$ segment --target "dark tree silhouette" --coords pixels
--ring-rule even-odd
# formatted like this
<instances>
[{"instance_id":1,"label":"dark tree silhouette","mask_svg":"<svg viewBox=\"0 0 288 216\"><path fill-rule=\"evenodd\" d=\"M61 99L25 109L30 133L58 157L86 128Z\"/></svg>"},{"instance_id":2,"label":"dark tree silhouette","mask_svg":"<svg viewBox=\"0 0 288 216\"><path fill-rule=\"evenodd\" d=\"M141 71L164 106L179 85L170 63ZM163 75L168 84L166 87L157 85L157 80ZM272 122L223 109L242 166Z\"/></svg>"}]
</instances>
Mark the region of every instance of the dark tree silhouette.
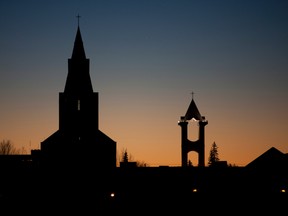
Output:
<instances>
[{"instance_id":1,"label":"dark tree silhouette","mask_svg":"<svg viewBox=\"0 0 288 216\"><path fill-rule=\"evenodd\" d=\"M128 153L126 148L123 152L122 157L122 162L127 163L128 163L129 159L128 158Z\"/></svg>"},{"instance_id":2,"label":"dark tree silhouette","mask_svg":"<svg viewBox=\"0 0 288 216\"><path fill-rule=\"evenodd\" d=\"M219 160L218 148L217 144L214 142L216 141L214 141L211 147L209 156L208 161L208 165L211 166L215 164L215 162L219 161L220 159Z\"/></svg>"},{"instance_id":3,"label":"dark tree silhouette","mask_svg":"<svg viewBox=\"0 0 288 216\"><path fill-rule=\"evenodd\" d=\"M188 162L188 166L191 167L193 166L192 161L190 159Z\"/></svg>"},{"instance_id":4,"label":"dark tree silhouette","mask_svg":"<svg viewBox=\"0 0 288 216\"><path fill-rule=\"evenodd\" d=\"M129 155L127 149L126 149L122 150L122 152L120 158L120 163L127 163L132 162L130 163L135 163L137 167L148 167L148 164L143 161L138 161L138 160L136 161L134 160L132 155L130 153Z\"/></svg>"},{"instance_id":5,"label":"dark tree silhouette","mask_svg":"<svg viewBox=\"0 0 288 216\"><path fill-rule=\"evenodd\" d=\"M139 167L148 167L149 165L143 161L136 161L136 166Z\"/></svg>"},{"instance_id":6,"label":"dark tree silhouette","mask_svg":"<svg viewBox=\"0 0 288 216\"><path fill-rule=\"evenodd\" d=\"M9 140L2 140L0 143L0 155L8 155L19 154L20 152L20 150L16 148L15 147L11 141Z\"/></svg>"}]
</instances>

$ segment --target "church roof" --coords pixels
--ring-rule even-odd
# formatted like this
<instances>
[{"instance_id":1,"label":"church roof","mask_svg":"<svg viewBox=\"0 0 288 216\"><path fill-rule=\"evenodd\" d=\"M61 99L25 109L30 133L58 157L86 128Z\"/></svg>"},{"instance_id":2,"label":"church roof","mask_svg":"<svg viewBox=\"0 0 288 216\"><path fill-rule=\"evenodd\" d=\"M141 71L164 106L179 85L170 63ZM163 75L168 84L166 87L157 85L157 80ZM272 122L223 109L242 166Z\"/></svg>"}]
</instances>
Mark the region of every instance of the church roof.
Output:
<instances>
[{"instance_id":1,"label":"church roof","mask_svg":"<svg viewBox=\"0 0 288 216\"><path fill-rule=\"evenodd\" d=\"M73 50L72 55L72 59L78 58L85 59L86 59L85 51L84 48L82 39L80 29L78 25L77 31L76 38L75 38Z\"/></svg>"},{"instance_id":2,"label":"church roof","mask_svg":"<svg viewBox=\"0 0 288 216\"><path fill-rule=\"evenodd\" d=\"M194 118L196 120L202 120L202 117L197 107L193 98L192 99L189 106L187 111L185 115L185 120L190 120Z\"/></svg>"},{"instance_id":3,"label":"church roof","mask_svg":"<svg viewBox=\"0 0 288 216\"><path fill-rule=\"evenodd\" d=\"M66 81L64 92L76 95L78 94L89 93L93 92L93 90L90 76L89 71L89 59L86 58L84 47L79 26L78 26L73 49L72 56L68 61L68 75Z\"/></svg>"},{"instance_id":4,"label":"church roof","mask_svg":"<svg viewBox=\"0 0 288 216\"><path fill-rule=\"evenodd\" d=\"M268 165L272 167L279 167L279 166L287 164L288 160L288 156L274 147L271 147L271 148L258 157L248 164L247 163L246 167L258 167L256 168L263 167L263 166L267 168Z\"/></svg>"}]
</instances>

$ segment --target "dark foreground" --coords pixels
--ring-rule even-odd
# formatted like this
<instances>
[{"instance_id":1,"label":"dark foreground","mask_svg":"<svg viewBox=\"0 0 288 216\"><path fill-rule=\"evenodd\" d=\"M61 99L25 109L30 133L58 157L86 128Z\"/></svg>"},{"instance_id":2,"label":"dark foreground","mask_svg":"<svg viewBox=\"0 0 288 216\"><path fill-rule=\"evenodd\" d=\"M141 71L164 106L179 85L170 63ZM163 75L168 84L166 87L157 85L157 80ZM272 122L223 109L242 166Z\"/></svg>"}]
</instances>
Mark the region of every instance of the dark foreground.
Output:
<instances>
[{"instance_id":1,"label":"dark foreground","mask_svg":"<svg viewBox=\"0 0 288 216\"><path fill-rule=\"evenodd\" d=\"M245 170L229 168L225 169L189 169L160 167L156 168L117 169L112 172L104 172L100 171L95 174L88 174L82 170L77 172L55 171L15 173L7 172L1 179L1 191L0 198L2 215L14 215L18 213L25 215L53 215L57 214L68 215L112 215L116 214L127 215L162 215L166 214L189 215L201 215L210 213L217 214L236 215L243 214L247 215L265 213L281 214L285 212L287 207L287 175L273 175L261 172L262 173L249 172Z\"/></svg>"}]
</instances>

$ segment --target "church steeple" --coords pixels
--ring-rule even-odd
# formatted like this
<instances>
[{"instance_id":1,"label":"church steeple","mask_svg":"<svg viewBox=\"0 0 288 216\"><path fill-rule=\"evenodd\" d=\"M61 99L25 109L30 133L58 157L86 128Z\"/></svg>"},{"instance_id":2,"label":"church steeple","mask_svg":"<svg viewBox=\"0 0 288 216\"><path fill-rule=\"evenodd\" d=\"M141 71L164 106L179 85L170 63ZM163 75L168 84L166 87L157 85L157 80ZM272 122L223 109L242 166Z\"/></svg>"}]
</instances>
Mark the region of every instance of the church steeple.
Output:
<instances>
[{"instance_id":1,"label":"church steeple","mask_svg":"<svg viewBox=\"0 0 288 216\"><path fill-rule=\"evenodd\" d=\"M59 129L49 137L41 143L41 149L44 158L43 161L48 165L60 170L70 168L73 173L77 169L88 168L85 170L98 170L99 167L104 170L116 167L116 143L99 129L99 125L98 92L93 92L92 83L90 78L89 65L89 59L86 58L82 39L78 22L77 30L72 55L68 62L68 73L65 86L64 91L59 93ZM77 16L78 20L79 23L79 16Z\"/></svg>"},{"instance_id":2,"label":"church steeple","mask_svg":"<svg viewBox=\"0 0 288 216\"><path fill-rule=\"evenodd\" d=\"M178 124L181 128L181 149L182 167L184 167L188 166L188 154L190 151L194 151L198 153L198 166L204 167L205 165L205 133L204 129L208 122L205 118L205 117L201 115L197 107L193 98L193 92L192 94L192 99L189 106L185 116L181 116L180 120ZM199 136L198 140L194 141L189 140L188 137L188 123L192 118L198 122L199 130Z\"/></svg>"},{"instance_id":3,"label":"church steeple","mask_svg":"<svg viewBox=\"0 0 288 216\"><path fill-rule=\"evenodd\" d=\"M87 59L85 53L82 39L79 24L78 26L73 49L72 56L68 61L68 74L65 87L64 92L65 93L76 95L80 95L93 92L92 84L91 82L89 70L89 59Z\"/></svg>"},{"instance_id":4,"label":"church steeple","mask_svg":"<svg viewBox=\"0 0 288 216\"><path fill-rule=\"evenodd\" d=\"M78 25L77 31L76 38L75 38L73 50L72 55L72 59L86 59L86 57L83 44L82 38L81 35L80 28Z\"/></svg>"}]
</instances>

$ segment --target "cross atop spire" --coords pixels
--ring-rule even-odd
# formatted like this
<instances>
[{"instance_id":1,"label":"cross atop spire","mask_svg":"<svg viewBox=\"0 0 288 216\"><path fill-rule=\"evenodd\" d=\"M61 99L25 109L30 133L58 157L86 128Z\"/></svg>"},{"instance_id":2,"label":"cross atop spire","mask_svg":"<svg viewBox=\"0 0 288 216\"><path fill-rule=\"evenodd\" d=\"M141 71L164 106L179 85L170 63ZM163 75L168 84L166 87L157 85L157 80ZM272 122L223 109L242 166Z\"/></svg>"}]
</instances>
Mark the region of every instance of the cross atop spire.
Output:
<instances>
[{"instance_id":1,"label":"cross atop spire","mask_svg":"<svg viewBox=\"0 0 288 216\"><path fill-rule=\"evenodd\" d=\"M192 93L192 99L194 99L194 92L192 90L191 95Z\"/></svg>"},{"instance_id":2,"label":"cross atop spire","mask_svg":"<svg viewBox=\"0 0 288 216\"><path fill-rule=\"evenodd\" d=\"M78 25L76 36L74 41L74 45L71 58L69 59L68 60L68 74L66 82L64 91L65 93L74 94L78 94L89 93L93 92L92 85L89 73L89 59L87 58L86 57L83 43L80 30L80 28Z\"/></svg>"},{"instance_id":3,"label":"cross atop spire","mask_svg":"<svg viewBox=\"0 0 288 216\"><path fill-rule=\"evenodd\" d=\"M75 17L77 17L78 25L79 27L79 21L81 17L79 14Z\"/></svg>"}]
</instances>

